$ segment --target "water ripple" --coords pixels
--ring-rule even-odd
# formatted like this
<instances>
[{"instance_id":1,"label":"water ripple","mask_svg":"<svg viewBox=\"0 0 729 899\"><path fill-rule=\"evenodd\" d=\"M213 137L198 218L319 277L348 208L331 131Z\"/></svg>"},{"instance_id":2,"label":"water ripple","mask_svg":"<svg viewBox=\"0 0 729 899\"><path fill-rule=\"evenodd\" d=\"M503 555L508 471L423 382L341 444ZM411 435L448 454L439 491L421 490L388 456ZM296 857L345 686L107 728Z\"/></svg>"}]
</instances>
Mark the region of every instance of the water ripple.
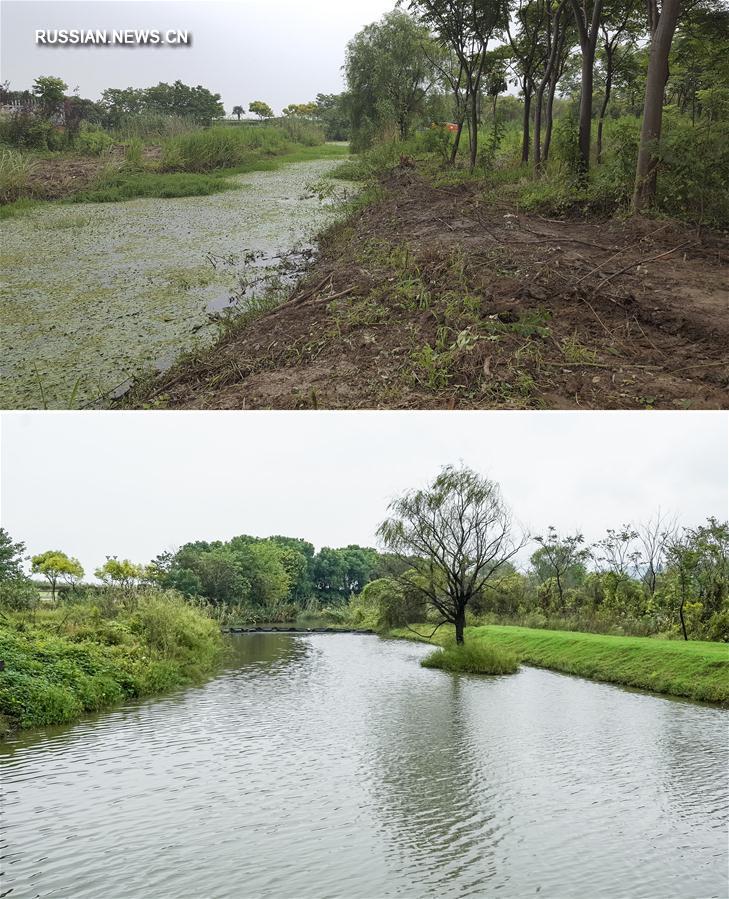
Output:
<instances>
[{"instance_id":1,"label":"water ripple","mask_svg":"<svg viewBox=\"0 0 729 899\"><path fill-rule=\"evenodd\" d=\"M425 647L349 635L258 635L233 637L230 663L215 681L153 702L133 704L70 728L51 729L14 740L3 752L1 896L136 899L259 897L450 897L496 895L507 897L727 897L727 714L720 710L667 700L534 669L499 678L460 677L418 667Z\"/></svg>"}]
</instances>

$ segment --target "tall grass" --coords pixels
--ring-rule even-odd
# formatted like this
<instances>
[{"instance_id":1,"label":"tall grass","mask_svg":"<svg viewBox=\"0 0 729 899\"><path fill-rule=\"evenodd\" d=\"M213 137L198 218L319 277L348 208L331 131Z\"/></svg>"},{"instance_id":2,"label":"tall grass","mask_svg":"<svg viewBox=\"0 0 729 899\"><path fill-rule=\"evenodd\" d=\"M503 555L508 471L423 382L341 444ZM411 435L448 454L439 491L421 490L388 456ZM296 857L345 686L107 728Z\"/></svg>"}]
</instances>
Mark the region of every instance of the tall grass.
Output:
<instances>
[{"instance_id":1,"label":"tall grass","mask_svg":"<svg viewBox=\"0 0 729 899\"><path fill-rule=\"evenodd\" d=\"M435 651L423 659L421 663L423 667L439 669L457 672L494 675L509 674L518 670L519 664L515 653L498 646L482 641L469 641L460 646L451 641L442 648Z\"/></svg>"},{"instance_id":2,"label":"tall grass","mask_svg":"<svg viewBox=\"0 0 729 899\"><path fill-rule=\"evenodd\" d=\"M254 159L284 155L292 149L292 141L282 127L264 126L253 128L233 128L218 126L203 131L182 135L167 142L164 147L160 168L164 171L208 172L217 169L235 169Z\"/></svg>"},{"instance_id":3,"label":"tall grass","mask_svg":"<svg viewBox=\"0 0 729 899\"><path fill-rule=\"evenodd\" d=\"M114 137L123 143L136 138L148 143L158 143L164 140L190 132L201 130L202 126L196 123L192 118L148 112L143 112L132 115L122 116L112 130Z\"/></svg>"},{"instance_id":4,"label":"tall grass","mask_svg":"<svg viewBox=\"0 0 729 899\"><path fill-rule=\"evenodd\" d=\"M27 194L29 190L29 184L33 166L32 162L17 151L8 148L0 149L0 203L10 203Z\"/></svg>"}]
</instances>

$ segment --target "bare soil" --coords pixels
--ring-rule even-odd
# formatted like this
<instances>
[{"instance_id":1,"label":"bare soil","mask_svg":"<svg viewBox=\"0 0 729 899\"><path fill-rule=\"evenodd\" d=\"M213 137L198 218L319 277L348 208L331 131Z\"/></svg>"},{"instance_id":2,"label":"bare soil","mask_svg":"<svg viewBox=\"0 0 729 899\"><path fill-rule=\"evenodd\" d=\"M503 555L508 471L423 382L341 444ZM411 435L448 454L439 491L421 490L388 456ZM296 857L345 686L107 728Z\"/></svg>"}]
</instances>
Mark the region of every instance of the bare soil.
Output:
<instances>
[{"instance_id":1,"label":"bare soil","mask_svg":"<svg viewBox=\"0 0 729 899\"><path fill-rule=\"evenodd\" d=\"M729 242L724 234L702 232L671 221L579 217L557 220L523 212L474 183L438 189L405 162L383 180L381 197L323 236L319 256L287 302L259 318L231 328L212 349L200 352L153 381L138 385L123 402L126 406L233 409L258 408L676 408L729 408Z\"/></svg>"}]
</instances>

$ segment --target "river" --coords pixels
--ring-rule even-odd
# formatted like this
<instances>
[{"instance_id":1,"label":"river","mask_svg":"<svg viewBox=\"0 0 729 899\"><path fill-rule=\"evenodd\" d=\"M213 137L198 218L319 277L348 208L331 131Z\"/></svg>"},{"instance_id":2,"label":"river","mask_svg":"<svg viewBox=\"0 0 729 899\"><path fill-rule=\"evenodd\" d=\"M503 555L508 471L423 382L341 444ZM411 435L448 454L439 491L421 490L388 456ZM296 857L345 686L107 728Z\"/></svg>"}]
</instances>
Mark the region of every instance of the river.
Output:
<instances>
[{"instance_id":1,"label":"river","mask_svg":"<svg viewBox=\"0 0 729 899\"><path fill-rule=\"evenodd\" d=\"M171 199L139 199L118 203L44 204L2 223L0 318L3 340L0 356L0 408L64 408L81 406L122 387L142 370L164 369L183 351L211 341L217 332L210 315L224 311L244 280L280 265L280 257L310 244L315 234L335 218L338 208L337 200L348 187L333 181L333 194L318 189L322 178L342 161L334 158L285 164L279 169L232 176L239 189L206 196Z\"/></svg>"},{"instance_id":2,"label":"river","mask_svg":"<svg viewBox=\"0 0 729 899\"><path fill-rule=\"evenodd\" d=\"M422 669L418 663L427 647L369 636L260 634L232 637L225 669L213 680L159 700L133 704L74 726L20 736L3 748L3 896L126 899L186 897L462 897L727 897L727 712L525 667L513 676L486 678Z\"/></svg>"}]
</instances>

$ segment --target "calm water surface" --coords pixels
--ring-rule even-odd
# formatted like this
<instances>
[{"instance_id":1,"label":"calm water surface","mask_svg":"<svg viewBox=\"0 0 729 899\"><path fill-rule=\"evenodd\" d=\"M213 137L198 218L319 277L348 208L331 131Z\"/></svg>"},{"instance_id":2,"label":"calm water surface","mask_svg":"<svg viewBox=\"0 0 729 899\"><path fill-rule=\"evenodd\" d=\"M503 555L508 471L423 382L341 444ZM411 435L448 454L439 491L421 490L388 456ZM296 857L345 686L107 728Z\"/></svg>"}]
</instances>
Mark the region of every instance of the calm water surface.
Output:
<instances>
[{"instance_id":1,"label":"calm water surface","mask_svg":"<svg viewBox=\"0 0 729 899\"><path fill-rule=\"evenodd\" d=\"M260 635L234 637L228 667L216 680L158 701L132 705L70 728L25 736L4 749L2 895L14 897L119 897L409 897L430 896L575 897L727 897L728 713L719 709L672 701L530 668L502 679L455 676L418 667L426 647L356 635Z\"/></svg>"}]
</instances>

